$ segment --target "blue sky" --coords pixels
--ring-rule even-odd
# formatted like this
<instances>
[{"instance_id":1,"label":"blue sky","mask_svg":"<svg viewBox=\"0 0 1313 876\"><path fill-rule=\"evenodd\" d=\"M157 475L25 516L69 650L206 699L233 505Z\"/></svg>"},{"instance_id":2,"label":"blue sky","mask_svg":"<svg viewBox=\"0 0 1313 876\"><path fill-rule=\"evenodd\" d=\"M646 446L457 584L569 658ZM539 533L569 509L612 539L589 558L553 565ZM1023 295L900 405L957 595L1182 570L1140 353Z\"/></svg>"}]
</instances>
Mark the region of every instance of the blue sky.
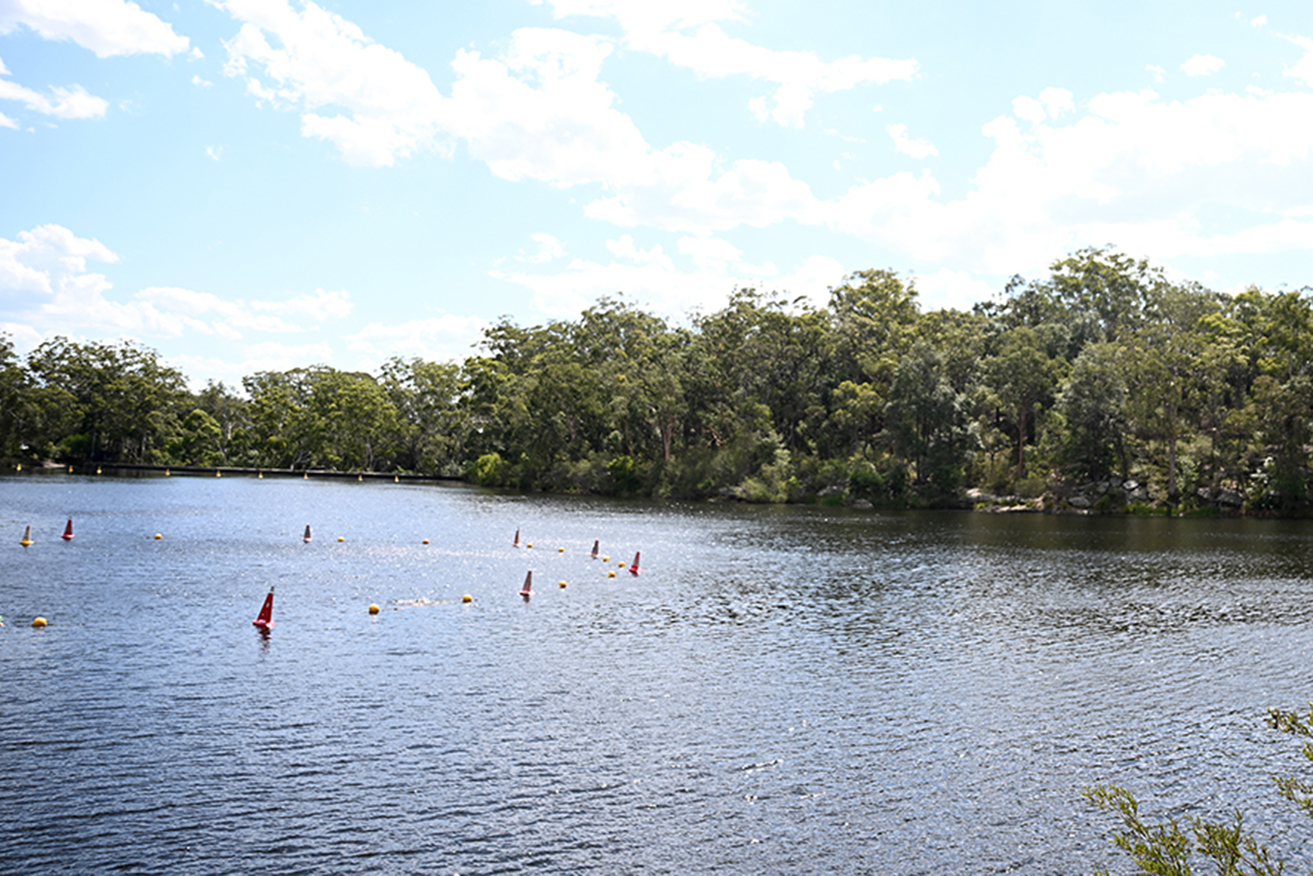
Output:
<instances>
[{"instance_id":1,"label":"blue sky","mask_svg":"<svg viewBox=\"0 0 1313 876\"><path fill-rule=\"evenodd\" d=\"M505 314L524 325L574 316L601 296L618 294L675 321L718 308L737 285L823 301L848 271L891 267L916 284L924 308L965 307L999 292L1010 275L1042 276L1050 263L1083 246L1111 244L1218 290L1299 288L1313 282L1313 13L1308 3L921 3L719 0L489 0L478 2L0 0L0 326L24 353L57 333L84 340L133 339L156 349L195 383L313 364L371 371L391 355L447 359L470 355L483 327Z\"/></svg>"}]
</instances>

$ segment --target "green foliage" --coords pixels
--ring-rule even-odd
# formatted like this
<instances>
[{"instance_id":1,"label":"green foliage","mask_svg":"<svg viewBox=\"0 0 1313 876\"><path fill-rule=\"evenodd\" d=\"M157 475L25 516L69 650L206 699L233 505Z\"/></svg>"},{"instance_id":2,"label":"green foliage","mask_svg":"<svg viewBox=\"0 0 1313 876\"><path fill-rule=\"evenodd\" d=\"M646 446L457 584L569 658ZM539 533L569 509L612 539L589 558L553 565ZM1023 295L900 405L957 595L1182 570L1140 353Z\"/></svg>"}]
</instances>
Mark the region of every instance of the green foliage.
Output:
<instances>
[{"instance_id":1,"label":"green foliage","mask_svg":"<svg viewBox=\"0 0 1313 876\"><path fill-rule=\"evenodd\" d=\"M751 289L735 289L724 307L675 326L621 296L602 298L574 319L521 327L505 317L487 328L479 352L460 363L395 357L370 374L312 366L248 375L239 389L212 382L196 393L151 351L128 344L82 344L56 337L19 359L11 338L0 333L0 457L209 464L466 474L483 482L524 488L773 502L820 501L896 506L961 505L968 486L1003 495L1088 485L1132 473L1152 492L1131 498L1145 508L1190 510L1227 490L1245 497L1248 512L1305 515L1313 504L1313 301L1308 290L1271 294L1253 288L1229 299L1192 284L1173 284L1146 262L1106 249L1084 249L1053 263L1045 277L1014 277L997 300L972 309L921 312L913 285L891 270L858 271L833 290L826 305ZM1095 510L1122 510L1120 495L1095 504Z\"/></svg>"},{"instance_id":2,"label":"green foliage","mask_svg":"<svg viewBox=\"0 0 1313 876\"><path fill-rule=\"evenodd\" d=\"M1243 813L1237 808L1226 821L1211 821L1193 814L1184 820L1172 818L1154 824L1141 817L1138 801L1127 789L1114 785L1087 788L1082 794L1097 810L1116 814L1122 828L1113 834L1112 844L1128 856L1136 868L1135 872L1157 876L1193 876L1196 861L1209 861L1220 876L1281 876L1285 864L1244 828ZM1267 724L1281 732L1313 740L1313 708L1311 704L1308 716L1276 709L1270 710ZM1313 783L1295 778L1275 778L1280 796L1295 803L1309 816L1313 818ZM1306 760L1313 761L1313 742L1305 742L1301 753ZM1108 870L1100 869L1095 872L1106 876Z\"/></svg>"}]
</instances>

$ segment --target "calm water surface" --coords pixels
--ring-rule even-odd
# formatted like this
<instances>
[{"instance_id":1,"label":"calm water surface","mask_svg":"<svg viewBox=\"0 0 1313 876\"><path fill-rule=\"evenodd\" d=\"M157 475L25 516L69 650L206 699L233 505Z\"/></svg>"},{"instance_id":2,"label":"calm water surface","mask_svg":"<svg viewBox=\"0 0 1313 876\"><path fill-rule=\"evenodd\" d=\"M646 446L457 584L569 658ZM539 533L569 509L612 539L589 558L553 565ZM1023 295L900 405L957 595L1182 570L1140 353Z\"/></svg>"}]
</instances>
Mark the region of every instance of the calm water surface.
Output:
<instances>
[{"instance_id":1,"label":"calm water surface","mask_svg":"<svg viewBox=\"0 0 1313 876\"><path fill-rule=\"evenodd\" d=\"M986 873L1069 874L1119 862L1108 845L1109 822L1080 800L1082 787L1110 781L1132 787L1148 815L1224 815L1239 803L1251 827L1300 866L1312 863L1310 822L1276 797L1269 776L1299 771L1298 744L1262 724L1268 706L1299 707L1313 696L1313 526L1306 522L1071 518L693 505L493 494L465 487L238 478L32 476L0 477L0 854L4 873ZM250 624L272 584L277 626L266 638ZM527 603L515 594L531 567L537 594ZM78 536L69 544L58 537L70 515ZM642 576L620 569L642 550ZM610 562L587 558L595 538ZM36 545L17 544L30 522ZM533 548L511 546L516 528Z\"/></svg>"}]
</instances>

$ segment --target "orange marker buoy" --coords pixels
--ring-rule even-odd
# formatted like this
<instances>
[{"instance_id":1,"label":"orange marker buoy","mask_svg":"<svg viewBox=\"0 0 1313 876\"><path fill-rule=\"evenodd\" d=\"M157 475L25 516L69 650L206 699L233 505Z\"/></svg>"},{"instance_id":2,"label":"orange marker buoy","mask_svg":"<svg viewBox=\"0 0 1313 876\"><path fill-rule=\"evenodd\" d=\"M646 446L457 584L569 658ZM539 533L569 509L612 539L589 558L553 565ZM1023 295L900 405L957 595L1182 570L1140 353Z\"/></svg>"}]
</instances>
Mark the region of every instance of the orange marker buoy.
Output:
<instances>
[{"instance_id":1,"label":"orange marker buoy","mask_svg":"<svg viewBox=\"0 0 1313 876\"><path fill-rule=\"evenodd\" d=\"M272 629L276 624L272 619L272 613L274 593L274 586L271 585L269 592L258 616L253 625L264 630Z\"/></svg>"},{"instance_id":2,"label":"orange marker buoy","mask_svg":"<svg viewBox=\"0 0 1313 876\"><path fill-rule=\"evenodd\" d=\"M71 517L67 522L65 530L61 537L64 541L69 541L76 537L73 532Z\"/></svg>"},{"instance_id":3,"label":"orange marker buoy","mask_svg":"<svg viewBox=\"0 0 1313 876\"><path fill-rule=\"evenodd\" d=\"M597 559L599 555L599 546L600 540L595 540L592 550L589 556L593 559Z\"/></svg>"},{"instance_id":4,"label":"orange marker buoy","mask_svg":"<svg viewBox=\"0 0 1313 876\"><path fill-rule=\"evenodd\" d=\"M636 552L633 562L629 569L630 574L634 576L639 575L639 568L640 552Z\"/></svg>"},{"instance_id":5,"label":"orange marker buoy","mask_svg":"<svg viewBox=\"0 0 1313 876\"><path fill-rule=\"evenodd\" d=\"M25 547L30 546L33 542L30 536L30 524L26 525L24 534L19 544Z\"/></svg>"},{"instance_id":6,"label":"orange marker buoy","mask_svg":"<svg viewBox=\"0 0 1313 876\"><path fill-rule=\"evenodd\" d=\"M513 542L513 546L518 547L520 546L520 531L517 527L515 534Z\"/></svg>"},{"instance_id":7,"label":"orange marker buoy","mask_svg":"<svg viewBox=\"0 0 1313 876\"><path fill-rule=\"evenodd\" d=\"M532 570L528 570L522 589L518 593L527 600L532 596Z\"/></svg>"},{"instance_id":8,"label":"orange marker buoy","mask_svg":"<svg viewBox=\"0 0 1313 876\"><path fill-rule=\"evenodd\" d=\"M303 543L308 543L312 541L311 525L307 524L304 531L303 538Z\"/></svg>"}]
</instances>

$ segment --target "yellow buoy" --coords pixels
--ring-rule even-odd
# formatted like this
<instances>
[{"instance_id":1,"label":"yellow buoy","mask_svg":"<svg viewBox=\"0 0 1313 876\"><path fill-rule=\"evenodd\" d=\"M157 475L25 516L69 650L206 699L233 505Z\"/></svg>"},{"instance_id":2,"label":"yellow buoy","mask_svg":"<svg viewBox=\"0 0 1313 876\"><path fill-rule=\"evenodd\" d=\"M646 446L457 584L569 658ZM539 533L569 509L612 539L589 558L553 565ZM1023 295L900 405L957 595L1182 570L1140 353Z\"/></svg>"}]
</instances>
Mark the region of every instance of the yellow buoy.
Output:
<instances>
[{"instance_id":1,"label":"yellow buoy","mask_svg":"<svg viewBox=\"0 0 1313 876\"><path fill-rule=\"evenodd\" d=\"M559 587L564 590L567 586L567 582L563 580L559 582Z\"/></svg>"},{"instance_id":2,"label":"yellow buoy","mask_svg":"<svg viewBox=\"0 0 1313 876\"><path fill-rule=\"evenodd\" d=\"M30 536L30 524L25 526L25 531L19 545L26 547L32 545L33 543Z\"/></svg>"},{"instance_id":3,"label":"yellow buoy","mask_svg":"<svg viewBox=\"0 0 1313 876\"><path fill-rule=\"evenodd\" d=\"M155 541L156 540L161 540L162 538L162 534L158 533L157 532L154 536Z\"/></svg>"},{"instance_id":4,"label":"yellow buoy","mask_svg":"<svg viewBox=\"0 0 1313 876\"><path fill-rule=\"evenodd\" d=\"M363 481L363 475L358 474L358 481Z\"/></svg>"},{"instance_id":5,"label":"yellow buoy","mask_svg":"<svg viewBox=\"0 0 1313 876\"><path fill-rule=\"evenodd\" d=\"M166 469L166 473L165 471L166 476L171 476L171 470L167 468Z\"/></svg>"},{"instance_id":6,"label":"yellow buoy","mask_svg":"<svg viewBox=\"0 0 1313 876\"><path fill-rule=\"evenodd\" d=\"M558 552L562 552L563 553L565 549L563 548L565 547L560 547L559 549L558 547Z\"/></svg>"},{"instance_id":7,"label":"yellow buoy","mask_svg":"<svg viewBox=\"0 0 1313 876\"><path fill-rule=\"evenodd\" d=\"M399 483L399 477L395 475L394 476L394 483Z\"/></svg>"},{"instance_id":8,"label":"yellow buoy","mask_svg":"<svg viewBox=\"0 0 1313 876\"><path fill-rule=\"evenodd\" d=\"M609 571L608 574L608 578L612 578L616 577L616 573L613 571Z\"/></svg>"},{"instance_id":9,"label":"yellow buoy","mask_svg":"<svg viewBox=\"0 0 1313 876\"><path fill-rule=\"evenodd\" d=\"M72 465L69 465L67 471L70 474L72 474L74 469Z\"/></svg>"},{"instance_id":10,"label":"yellow buoy","mask_svg":"<svg viewBox=\"0 0 1313 876\"><path fill-rule=\"evenodd\" d=\"M344 542L344 537L338 537L337 540L339 542Z\"/></svg>"},{"instance_id":11,"label":"yellow buoy","mask_svg":"<svg viewBox=\"0 0 1313 876\"><path fill-rule=\"evenodd\" d=\"M371 603L368 608L369 614L373 615L377 615L380 611L380 607L376 604Z\"/></svg>"},{"instance_id":12,"label":"yellow buoy","mask_svg":"<svg viewBox=\"0 0 1313 876\"><path fill-rule=\"evenodd\" d=\"M308 479L308 472L304 473L303 474L303 479Z\"/></svg>"},{"instance_id":13,"label":"yellow buoy","mask_svg":"<svg viewBox=\"0 0 1313 876\"><path fill-rule=\"evenodd\" d=\"M216 471L215 476L217 477L221 477L221 471L217 470Z\"/></svg>"},{"instance_id":14,"label":"yellow buoy","mask_svg":"<svg viewBox=\"0 0 1313 876\"><path fill-rule=\"evenodd\" d=\"M102 470L100 466L98 466L96 472L97 476L98 475L102 474Z\"/></svg>"},{"instance_id":15,"label":"yellow buoy","mask_svg":"<svg viewBox=\"0 0 1313 876\"><path fill-rule=\"evenodd\" d=\"M22 470L22 464L18 463L16 467L17 472Z\"/></svg>"},{"instance_id":16,"label":"yellow buoy","mask_svg":"<svg viewBox=\"0 0 1313 876\"><path fill-rule=\"evenodd\" d=\"M526 546L528 548L532 548L533 546L533 544L531 543L527 543Z\"/></svg>"},{"instance_id":17,"label":"yellow buoy","mask_svg":"<svg viewBox=\"0 0 1313 876\"><path fill-rule=\"evenodd\" d=\"M422 542L422 544L427 545L429 544L429 540L427 539L423 539Z\"/></svg>"},{"instance_id":18,"label":"yellow buoy","mask_svg":"<svg viewBox=\"0 0 1313 876\"><path fill-rule=\"evenodd\" d=\"M32 626L38 628L47 627L47 621L44 617L38 616L32 622Z\"/></svg>"},{"instance_id":19,"label":"yellow buoy","mask_svg":"<svg viewBox=\"0 0 1313 876\"><path fill-rule=\"evenodd\" d=\"M624 567L625 565L624 561L619 562L619 567Z\"/></svg>"},{"instance_id":20,"label":"yellow buoy","mask_svg":"<svg viewBox=\"0 0 1313 876\"><path fill-rule=\"evenodd\" d=\"M609 556L603 556L602 558L603 562L609 562Z\"/></svg>"},{"instance_id":21,"label":"yellow buoy","mask_svg":"<svg viewBox=\"0 0 1313 876\"><path fill-rule=\"evenodd\" d=\"M260 479L264 478L263 477L263 473L262 472L258 472L257 474L257 478Z\"/></svg>"},{"instance_id":22,"label":"yellow buoy","mask_svg":"<svg viewBox=\"0 0 1313 876\"><path fill-rule=\"evenodd\" d=\"M468 594L464 594L462 598L462 603L468 603L472 602L472 596Z\"/></svg>"}]
</instances>

